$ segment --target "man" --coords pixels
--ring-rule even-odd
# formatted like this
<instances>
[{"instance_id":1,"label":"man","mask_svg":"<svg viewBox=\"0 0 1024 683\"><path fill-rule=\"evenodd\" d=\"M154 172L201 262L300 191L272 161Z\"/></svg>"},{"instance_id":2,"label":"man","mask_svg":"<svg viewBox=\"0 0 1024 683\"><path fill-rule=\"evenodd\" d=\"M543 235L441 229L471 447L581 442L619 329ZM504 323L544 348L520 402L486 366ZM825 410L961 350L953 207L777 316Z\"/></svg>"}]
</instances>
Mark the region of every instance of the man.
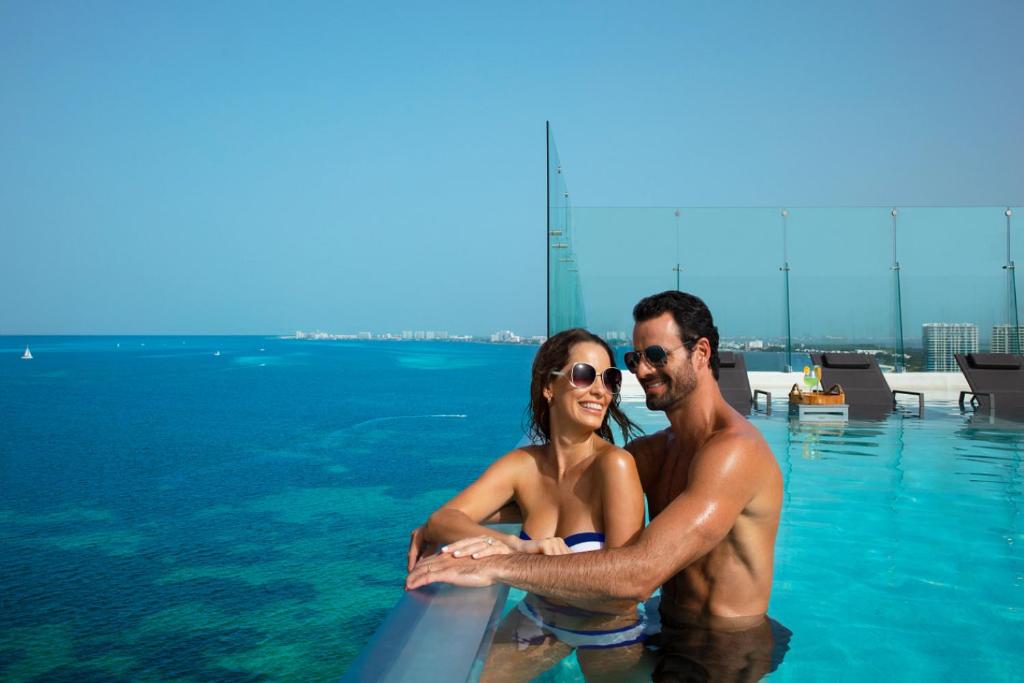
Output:
<instances>
[{"instance_id":1,"label":"man","mask_svg":"<svg viewBox=\"0 0 1024 683\"><path fill-rule=\"evenodd\" d=\"M564 556L502 555L476 560L440 555L419 560L406 579L409 590L437 581L476 587L501 582L557 599L580 602L597 599L647 600L658 587L662 587L660 652L654 680L755 680L776 667L789 632L766 617L771 588L775 540L782 506L782 476L774 456L758 430L725 402L718 388L718 335L709 310L698 297L670 290L641 300L634 309L634 349L625 359L645 391L648 409L665 411L671 428L630 443L626 448L634 455L652 520L634 544L620 548ZM415 532L410 561L418 556L419 542Z\"/></svg>"}]
</instances>

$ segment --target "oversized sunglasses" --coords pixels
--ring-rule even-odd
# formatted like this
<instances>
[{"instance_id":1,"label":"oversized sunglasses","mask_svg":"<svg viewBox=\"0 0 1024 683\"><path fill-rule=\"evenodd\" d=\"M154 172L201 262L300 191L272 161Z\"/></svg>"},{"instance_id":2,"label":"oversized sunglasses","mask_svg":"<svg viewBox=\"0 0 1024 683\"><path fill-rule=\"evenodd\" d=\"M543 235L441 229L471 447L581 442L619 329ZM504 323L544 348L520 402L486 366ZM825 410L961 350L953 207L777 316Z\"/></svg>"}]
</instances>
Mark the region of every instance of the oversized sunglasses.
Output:
<instances>
[{"instance_id":1,"label":"oversized sunglasses","mask_svg":"<svg viewBox=\"0 0 1024 683\"><path fill-rule=\"evenodd\" d=\"M636 350L624 353L624 362L626 366L632 373L636 373L640 362L644 360L652 367L657 368L663 367L666 363L670 354L684 347L689 347L696 342L699 338L693 338L684 341L682 345L673 349L667 350L663 347L659 345L652 345L642 350Z\"/></svg>"},{"instance_id":2,"label":"oversized sunglasses","mask_svg":"<svg viewBox=\"0 0 1024 683\"><path fill-rule=\"evenodd\" d=\"M569 384L577 389L589 389L594 383L598 375L597 371L591 364L581 362L574 363L569 371L552 371L551 375L562 376L568 376ZM604 387L612 394L618 394L622 384L622 375L621 370L615 367L607 367L600 375Z\"/></svg>"}]
</instances>

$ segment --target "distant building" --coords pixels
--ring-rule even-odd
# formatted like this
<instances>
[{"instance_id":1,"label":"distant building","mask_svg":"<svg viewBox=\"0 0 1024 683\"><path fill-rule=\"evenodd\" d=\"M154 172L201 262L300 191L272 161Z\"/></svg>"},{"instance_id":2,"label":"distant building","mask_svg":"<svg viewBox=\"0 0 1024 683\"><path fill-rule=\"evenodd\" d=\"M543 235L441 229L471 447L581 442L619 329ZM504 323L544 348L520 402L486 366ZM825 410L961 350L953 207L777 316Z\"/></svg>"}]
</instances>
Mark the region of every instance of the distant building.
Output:
<instances>
[{"instance_id":1,"label":"distant building","mask_svg":"<svg viewBox=\"0 0 1024 683\"><path fill-rule=\"evenodd\" d=\"M510 330L503 330L491 335L491 341L495 343L521 343L521 338Z\"/></svg>"},{"instance_id":2,"label":"distant building","mask_svg":"<svg viewBox=\"0 0 1024 683\"><path fill-rule=\"evenodd\" d=\"M954 372L959 369L953 355L978 352L978 330L977 325L970 323L927 323L922 326L924 353L924 370L930 372Z\"/></svg>"},{"instance_id":3,"label":"distant building","mask_svg":"<svg viewBox=\"0 0 1024 683\"><path fill-rule=\"evenodd\" d=\"M764 341L759 339L754 339L747 342L746 346L747 350L764 350Z\"/></svg>"},{"instance_id":4,"label":"distant building","mask_svg":"<svg viewBox=\"0 0 1024 683\"><path fill-rule=\"evenodd\" d=\"M360 331L357 335L357 339L362 340L372 340L372 333L369 331Z\"/></svg>"},{"instance_id":5,"label":"distant building","mask_svg":"<svg viewBox=\"0 0 1024 683\"><path fill-rule=\"evenodd\" d=\"M1024 342L1024 326L1017 326L1016 338L1013 333L1014 327L1008 324L993 325L992 331L991 352L996 353L1020 353L1022 349L1022 342Z\"/></svg>"},{"instance_id":6,"label":"distant building","mask_svg":"<svg viewBox=\"0 0 1024 683\"><path fill-rule=\"evenodd\" d=\"M610 331L606 331L603 336L605 340L610 341L627 341L626 332L619 330L612 330Z\"/></svg>"},{"instance_id":7,"label":"distant building","mask_svg":"<svg viewBox=\"0 0 1024 683\"><path fill-rule=\"evenodd\" d=\"M415 337L413 337L413 332L409 330L403 330L401 334L401 338L404 340L411 340Z\"/></svg>"},{"instance_id":8,"label":"distant building","mask_svg":"<svg viewBox=\"0 0 1024 683\"><path fill-rule=\"evenodd\" d=\"M425 338L425 332L423 331L415 331L414 334L414 339L417 340L424 340Z\"/></svg>"}]
</instances>

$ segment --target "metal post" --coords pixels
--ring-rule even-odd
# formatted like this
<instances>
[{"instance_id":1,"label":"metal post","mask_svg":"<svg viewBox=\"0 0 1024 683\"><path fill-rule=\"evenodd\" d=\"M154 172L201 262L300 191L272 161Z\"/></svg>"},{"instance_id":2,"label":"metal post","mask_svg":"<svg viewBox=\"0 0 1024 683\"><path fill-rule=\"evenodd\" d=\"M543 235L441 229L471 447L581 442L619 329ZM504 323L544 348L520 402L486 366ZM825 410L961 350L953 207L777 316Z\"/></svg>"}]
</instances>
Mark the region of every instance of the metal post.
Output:
<instances>
[{"instance_id":1,"label":"metal post","mask_svg":"<svg viewBox=\"0 0 1024 683\"><path fill-rule=\"evenodd\" d=\"M895 363L895 372L905 372L904 351L904 344L901 297L901 268L897 256L897 226L898 208L891 209L892 225L892 264L891 269L894 274L895 318L895 352L896 356Z\"/></svg>"},{"instance_id":2,"label":"metal post","mask_svg":"<svg viewBox=\"0 0 1024 683\"><path fill-rule=\"evenodd\" d=\"M1004 268L1007 272L1007 321L1010 328L1008 338L1008 351L1016 355L1021 355L1021 345L1019 331L1019 316L1015 280L1015 264L1011 257L1011 220L1013 213L1011 208L1007 207L1004 213L1006 220L1006 264Z\"/></svg>"},{"instance_id":3,"label":"metal post","mask_svg":"<svg viewBox=\"0 0 1024 683\"><path fill-rule=\"evenodd\" d=\"M675 252L677 260L674 269L676 276L676 291L681 291L680 284L680 275L681 271L680 258L680 253L679 249L680 245L680 229L679 220L681 213L679 209L677 208L674 213L675 219L675 226L676 248Z\"/></svg>"},{"instance_id":4,"label":"metal post","mask_svg":"<svg viewBox=\"0 0 1024 683\"><path fill-rule=\"evenodd\" d=\"M573 310L566 317L564 313L570 305L575 309L577 302L575 282L572 276L568 274L568 267L564 271L565 277L560 279L560 308L563 312L563 318L560 322L558 331L577 326L575 310ZM569 218L569 193L566 189L563 194L563 228L566 242L571 254L574 254ZM561 297L565 298L564 304ZM572 286L570 292L570 282Z\"/></svg>"},{"instance_id":5,"label":"metal post","mask_svg":"<svg viewBox=\"0 0 1024 683\"><path fill-rule=\"evenodd\" d=\"M784 362L784 368L787 373L792 371L791 361L792 353L791 321L790 308L790 298L789 275L790 268L788 262L788 241L787 224L789 212L784 208L781 212L783 231L783 266L779 269L783 272L784 280L784 322L786 334L786 354Z\"/></svg>"},{"instance_id":6,"label":"metal post","mask_svg":"<svg viewBox=\"0 0 1024 683\"><path fill-rule=\"evenodd\" d=\"M551 290L551 205L550 176L550 122L546 120L546 220L545 247L547 268L546 273L546 336L551 337L551 310L550 306Z\"/></svg>"}]
</instances>

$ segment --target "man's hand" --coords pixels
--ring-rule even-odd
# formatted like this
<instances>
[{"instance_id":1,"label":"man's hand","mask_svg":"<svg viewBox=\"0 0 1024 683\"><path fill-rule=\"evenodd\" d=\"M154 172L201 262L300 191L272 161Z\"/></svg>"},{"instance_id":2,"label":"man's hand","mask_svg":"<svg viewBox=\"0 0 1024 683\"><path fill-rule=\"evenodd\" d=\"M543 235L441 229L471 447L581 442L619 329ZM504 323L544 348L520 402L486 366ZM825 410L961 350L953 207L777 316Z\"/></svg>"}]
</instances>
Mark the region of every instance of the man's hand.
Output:
<instances>
[{"instance_id":1,"label":"man's hand","mask_svg":"<svg viewBox=\"0 0 1024 683\"><path fill-rule=\"evenodd\" d=\"M466 587L483 587L491 585L496 582L496 573L493 560L498 558L475 560L467 558L455 558L448 555L439 555L421 559L408 575L406 581L406 590L413 590L429 584L441 582Z\"/></svg>"}]
</instances>

